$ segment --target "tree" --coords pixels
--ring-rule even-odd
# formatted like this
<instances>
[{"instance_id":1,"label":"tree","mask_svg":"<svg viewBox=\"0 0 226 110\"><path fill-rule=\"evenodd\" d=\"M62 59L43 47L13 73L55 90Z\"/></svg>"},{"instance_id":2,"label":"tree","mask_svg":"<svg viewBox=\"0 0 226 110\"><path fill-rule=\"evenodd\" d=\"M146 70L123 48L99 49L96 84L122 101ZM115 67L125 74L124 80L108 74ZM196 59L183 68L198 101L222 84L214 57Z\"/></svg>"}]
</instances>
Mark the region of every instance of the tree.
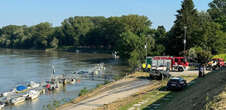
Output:
<instances>
[{"instance_id":1,"label":"tree","mask_svg":"<svg viewBox=\"0 0 226 110\"><path fill-rule=\"evenodd\" d=\"M84 40L86 36L86 35L94 26L94 25L90 19L89 17L84 17L74 16L76 17L71 17L67 19L65 19L62 23L62 30L64 35L62 41L63 39L63 45L70 45L79 46L80 44L82 45L84 44Z\"/></svg>"},{"instance_id":2,"label":"tree","mask_svg":"<svg viewBox=\"0 0 226 110\"><path fill-rule=\"evenodd\" d=\"M187 27L186 31L187 31L186 35L187 39L187 47L188 49L194 46L195 46L196 37L200 37L199 36L195 36L194 30L198 28L197 21L197 11L194 7L194 4L192 0L184 0L182 3L182 8L176 12L178 12L178 14L176 16L176 20L174 25L169 32L167 36L168 36L169 42L167 47L168 51L169 54L174 55L179 55L179 53L183 51L184 44L183 44L185 29L184 27L186 26Z\"/></svg>"},{"instance_id":3,"label":"tree","mask_svg":"<svg viewBox=\"0 0 226 110\"><path fill-rule=\"evenodd\" d=\"M53 33L54 31L51 24L47 22L43 22L45 23L41 23L30 28L32 28L32 36L33 46L38 49L43 49L48 48L49 44L48 39Z\"/></svg>"},{"instance_id":4,"label":"tree","mask_svg":"<svg viewBox=\"0 0 226 110\"><path fill-rule=\"evenodd\" d=\"M226 16L226 0L214 0L210 3L209 4L210 9L208 9L208 12L211 16L213 20L215 20L223 16Z\"/></svg>"},{"instance_id":5,"label":"tree","mask_svg":"<svg viewBox=\"0 0 226 110\"><path fill-rule=\"evenodd\" d=\"M128 15L126 16L122 16L121 18L121 22L126 26L126 30L132 32L137 35L146 34L147 34L148 31L149 33L150 27L152 23L148 18L147 16L132 15Z\"/></svg>"},{"instance_id":6,"label":"tree","mask_svg":"<svg viewBox=\"0 0 226 110\"><path fill-rule=\"evenodd\" d=\"M167 35L166 28L165 30L164 26L158 26L158 27L155 31L154 29L154 34L153 36L155 41L155 45L152 51L154 53L151 55L164 55L165 53L165 49L167 45L168 40L166 36Z\"/></svg>"}]
</instances>

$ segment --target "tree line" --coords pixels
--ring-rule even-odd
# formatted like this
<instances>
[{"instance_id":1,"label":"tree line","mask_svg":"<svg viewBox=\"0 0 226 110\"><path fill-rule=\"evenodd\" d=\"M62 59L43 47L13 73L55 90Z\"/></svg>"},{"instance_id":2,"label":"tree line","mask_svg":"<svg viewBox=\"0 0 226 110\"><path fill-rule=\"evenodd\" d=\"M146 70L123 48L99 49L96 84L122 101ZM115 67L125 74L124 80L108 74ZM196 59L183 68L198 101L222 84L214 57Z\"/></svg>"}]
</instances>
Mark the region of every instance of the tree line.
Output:
<instances>
[{"instance_id":1,"label":"tree line","mask_svg":"<svg viewBox=\"0 0 226 110\"><path fill-rule=\"evenodd\" d=\"M152 28L152 23L147 16L133 15L125 15L118 17L108 17L108 18L100 16L95 17L81 16L70 17L62 21L61 25L57 27L53 27L49 22L45 22L32 26L22 25L24 26L11 25L5 26L0 29L0 47L5 48L41 49L53 48L55 49L64 47L83 48L97 48L106 49L119 52L120 57L128 58L129 63L134 66L137 64L142 63L146 55L146 48L148 56L159 55L171 55L178 56L184 54L184 38L186 35L186 50L185 54L189 55L196 50L204 50L212 54L226 53L226 0L213 0L209 5L209 10L200 12L196 9L192 0L184 0L182 2L181 9L177 11L176 19L171 29L167 33L164 26L160 26L156 29Z\"/></svg>"},{"instance_id":2,"label":"tree line","mask_svg":"<svg viewBox=\"0 0 226 110\"><path fill-rule=\"evenodd\" d=\"M34 49L38 49L57 48L70 46L76 48L100 48L118 51L122 57L126 57L130 56L131 51L135 48L143 48L146 42L149 44L148 48L152 49L152 54L162 54L164 51L164 46L159 43L155 43L155 38L153 37L156 33L156 38L165 36L166 32L165 27L161 26L157 29L152 29L151 26L152 22L146 16L132 15L125 15L120 17L108 17L110 18L101 17L77 16L68 18L63 21L59 27L53 27L49 22L45 22L29 27L25 25L22 26L12 25L5 26L0 29L0 46L4 48L15 48Z\"/></svg>"}]
</instances>

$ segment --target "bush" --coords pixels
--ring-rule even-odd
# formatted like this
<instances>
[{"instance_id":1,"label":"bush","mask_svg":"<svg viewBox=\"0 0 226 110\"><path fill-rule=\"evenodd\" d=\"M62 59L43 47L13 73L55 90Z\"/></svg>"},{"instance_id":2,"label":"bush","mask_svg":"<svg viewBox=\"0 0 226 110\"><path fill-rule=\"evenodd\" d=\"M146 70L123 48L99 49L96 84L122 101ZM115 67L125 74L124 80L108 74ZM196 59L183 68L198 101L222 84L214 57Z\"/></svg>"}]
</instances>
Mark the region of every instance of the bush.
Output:
<instances>
[{"instance_id":1,"label":"bush","mask_svg":"<svg viewBox=\"0 0 226 110\"><path fill-rule=\"evenodd\" d=\"M81 90L80 91L79 96L82 96L88 93L90 91L85 87Z\"/></svg>"}]
</instances>

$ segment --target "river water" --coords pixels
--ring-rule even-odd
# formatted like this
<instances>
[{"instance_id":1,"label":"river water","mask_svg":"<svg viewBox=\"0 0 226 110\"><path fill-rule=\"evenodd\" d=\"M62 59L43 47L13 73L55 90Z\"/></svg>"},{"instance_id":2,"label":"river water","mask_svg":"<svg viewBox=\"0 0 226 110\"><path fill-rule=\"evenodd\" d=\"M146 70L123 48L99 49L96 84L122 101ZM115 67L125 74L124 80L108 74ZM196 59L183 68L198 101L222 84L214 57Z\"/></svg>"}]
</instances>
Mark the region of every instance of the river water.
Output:
<instances>
[{"instance_id":1,"label":"river water","mask_svg":"<svg viewBox=\"0 0 226 110\"><path fill-rule=\"evenodd\" d=\"M56 74L61 74L65 73L65 74L77 71L83 70L87 70L93 67L99 63L104 63L106 66L106 73L118 74L122 72L126 71L127 66L124 65L122 61L120 61L113 59L111 54L86 53L61 52L57 52L55 51L51 52L47 52L39 50L24 50L4 49L0 49L0 93L3 92L8 91L13 88L14 88L18 85L20 85L30 81L35 81L39 82L44 81L49 79L52 71L51 65L53 64L55 66ZM33 101L26 101L25 103L15 106L8 106L3 109L5 110L40 110L44 109L43 107L56 101L63 100L68 101L72 99L77 97L81 89L85 87L89 89L95 88L97 84L103 83L103 81L81 80L81 82L74 85L67 85L64 89L57 91L53 93L47 93L42 95L37 99Z\"/></svg>"}]
</instances>

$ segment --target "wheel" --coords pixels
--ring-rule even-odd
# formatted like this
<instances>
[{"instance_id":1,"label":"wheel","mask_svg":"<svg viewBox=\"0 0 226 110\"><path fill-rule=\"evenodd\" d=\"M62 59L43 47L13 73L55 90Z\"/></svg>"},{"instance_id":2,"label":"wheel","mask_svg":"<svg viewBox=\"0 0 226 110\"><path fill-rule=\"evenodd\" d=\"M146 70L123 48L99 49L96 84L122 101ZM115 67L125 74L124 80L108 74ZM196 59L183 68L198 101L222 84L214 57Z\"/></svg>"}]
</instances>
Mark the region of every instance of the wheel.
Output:
<instances>
[{"instance_id":1,"label":"wheel","mask_svg":"<svg viewBox=\"0 0 226 110\"><path fill-rule=\"evenodd\" d=\"M185 70L181 67L179 67L178 70L179 72L183 72Z\"/></svg>"}]
</instances>

